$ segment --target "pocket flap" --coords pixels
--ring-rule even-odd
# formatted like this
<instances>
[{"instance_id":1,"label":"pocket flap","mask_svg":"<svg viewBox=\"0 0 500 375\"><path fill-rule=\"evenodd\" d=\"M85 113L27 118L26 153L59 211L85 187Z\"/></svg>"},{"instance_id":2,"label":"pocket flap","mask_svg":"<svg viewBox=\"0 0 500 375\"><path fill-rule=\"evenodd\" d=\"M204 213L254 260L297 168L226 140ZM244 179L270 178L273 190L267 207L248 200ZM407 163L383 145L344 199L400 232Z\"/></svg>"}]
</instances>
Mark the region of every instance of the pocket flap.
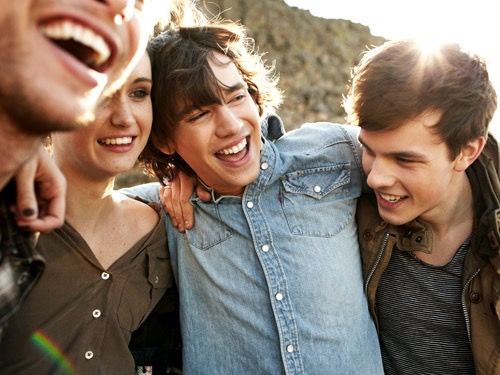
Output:
<instances>
[{"instance_id":1,"label":"pocket flap","mask_svg":"<svg viewBox=\"0 0 500 375\"><path fill-rule=\"evenodd\" d=\"M169 257L167 251L166 247L163 247L161 252L156 249L152 249L147 251L148 261L148 279L153 288L161 288L166 289L171 287L173 283L173 275Z\"/></svg>"},{"instance_id":2,"label":"pocket flap","mask_svg":"<svg viewBox=\"0 0 500 375\"><path fill-rule=\"evenodd\" d=\"M342 163L329 166L321 167L310 169L302 170L286 174L282 179L283 185L286 192L307 195L316 199L320 199L329 194L333 191L349 183L350 181L350 163Z\"/></svg>"}]
</instances>

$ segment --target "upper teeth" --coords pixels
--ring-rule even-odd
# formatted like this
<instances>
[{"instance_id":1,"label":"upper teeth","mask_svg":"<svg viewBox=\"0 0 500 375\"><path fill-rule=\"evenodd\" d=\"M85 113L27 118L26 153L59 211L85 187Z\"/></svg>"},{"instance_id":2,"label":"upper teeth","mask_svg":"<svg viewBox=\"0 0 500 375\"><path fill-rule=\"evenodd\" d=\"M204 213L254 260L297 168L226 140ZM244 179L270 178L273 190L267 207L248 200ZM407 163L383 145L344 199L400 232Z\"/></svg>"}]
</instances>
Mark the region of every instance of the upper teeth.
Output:
<instances>
[{"instance_id":1,"label":"upper teeth","mask_svg":"<svg viewBox=\"0 0 500 375\"><path fill-rule=\"evenodd\" d=\"M113 138L108 138L100 140L99 139L99 143L108 145L113 144L111 145L117 144L121 145L125 144L129 144L132 143L132 137L128 136L127 137Z\"/></svg>"},{"instance_id":2,"label":"upper teeth","mask_svg":"<svg viewBox=\"0 0 500 375\"><path fill-rule=\"evenodd\" d=\"M43 34L52 39L56 39L67 40L71 39L83 44L92 49L97 53L96 66L98 66L105 62L110 56L111 52L107 44L101 36L97 34L92 30L84 26L66 20L64 21L56 22L42 26L41 31Z\"/></svg>"},{"instance_id":3,"label":"upper teeth","mask_svg":"<svg viewBox=\"0 0 500 375\"><path fill-rule=\"evenodd\" d=\"M400 200L402 198L399 196L386 194L382 194L381 192L380 196L385 200L392 202L396 202Z\"/></svg>"},{"instance_id":4,"label":"upper teeth","mask_svg":"<svg viewBox=\"0 0 500 375\"><path fill-rule=\"evenodd\" d=\"M244 149L247 144L246 138L245 140L244 138L241 142L234 146L226 149L221 150L216 153L226 155L232 154L235 154L239 152Z\"/></svg>"}]
</instances>

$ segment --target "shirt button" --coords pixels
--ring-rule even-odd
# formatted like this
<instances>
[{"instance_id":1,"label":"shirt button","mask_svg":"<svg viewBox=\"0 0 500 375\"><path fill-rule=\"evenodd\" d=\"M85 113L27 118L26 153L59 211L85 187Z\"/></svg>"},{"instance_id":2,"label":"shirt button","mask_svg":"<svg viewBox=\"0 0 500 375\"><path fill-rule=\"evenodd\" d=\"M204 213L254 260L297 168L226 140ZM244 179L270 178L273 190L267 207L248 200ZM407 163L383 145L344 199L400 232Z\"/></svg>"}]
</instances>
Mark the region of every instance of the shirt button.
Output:
<instances>
[{"instance_id":1,"label":"shirt button","mask_svg":"<svg viewBox=\"0 0 500 375\"><path fill-rule=\"evenodd\" d=\"M109 279L110 275L108 274L110 273L104 272L101 273L101 277L104 281L105 280Z\"/></svg>"},{"instance_id":2,"label":"shirt button","mask_svg":"<svg viewBox=\"0 0 500 375\"><path fill-rule=\"evenodd\" d=\"M158 275L155 275L154 279L154 283L157 284L159 283L159 279L160 280Z\"/></svg>"},{"instance_id":3,"label":"shirt button","mask_svg":"<svg viewBox=\"0 0 500 375\"><path fill-rule=\"evenodd\" d=\"M262 251L264 252L268 252L270 248L269 245L266 244L262 246Z\"/></svg>"},{"instance_id":4,"label":"shirt button","mask_svg":"<svg viewBox=\"0 0 500 375\"><path fill-rule=\"evenodd\" d=\"M28 279L29 278L29 274L27 272L22 272L17 280L17 285L21 285L25 283Z\"/></svg>"},{"instance_id":5,"label":"shirt button","mask_svg":"<svg viewBox=\"0 0 500 375\"><path fill-rule=\"evenodd\" d=\"M263 162L261 165L261 169L263 170L267 170L269 166L270 165L266 162Z\"/></svg>"},{"instance_id":6,"label":"shirt button","mask_svg":"<svg viewBox=\"0 0 500 375\"><path fill-rule=\"evenodd\" d=\"M283 300L283 294L281 293L277 293L275 296L276 300L280 301Z\"/></svg>"},{"instance_id":7,"label":"shirt button","mask_svg":"<svg viewBox=\"0 0 500 375\"><path fill-rule=\"evenodd\" d=\"M90 351L86 351L85 354L85 358L88 360L93 358L94 354L93 352L89 350Z\"/></svg>"},{"instance_id":8,"label":"shirt button","mask_svg":"<svg viewBox=\"0 0 500 375\"><path fill-rule=\"evenodd\" d=\"M101 315L101 311L98 309L94 309L96 310L93 310L92 314L94 318L99 318Z\"/></svg>"},{"instance_id":9,"label":"shirt button","mask_svg":"<svg viewBox=\"0 0 500 375\"><path fill-rule=\"evenodd\" d=\"M247 202L246 206L251 209L252 208L254 207L254 203L252 202Z\"/></svg>"},{"instance_id":10,"label":"shirt button","mask_svg":"<svg viewBox=\"0 0 500 375\"><path fill-rule=\"evenodd\" d=\"M292 344L288 344L286 348L287 352L291 353L294 352L294 346Z\"/></svg>"},{"instance_id":11,"label":"shirt button","mask_svg":"<svg viewBox=\"0 0 500 375\"><path fill-rule=\"evenodd\" d=\"M315 187L313 188L316 193L317 193L321 192L322 188L318 185L315 185L317 186L313 186Z\"/></svg>"}]
</instances>

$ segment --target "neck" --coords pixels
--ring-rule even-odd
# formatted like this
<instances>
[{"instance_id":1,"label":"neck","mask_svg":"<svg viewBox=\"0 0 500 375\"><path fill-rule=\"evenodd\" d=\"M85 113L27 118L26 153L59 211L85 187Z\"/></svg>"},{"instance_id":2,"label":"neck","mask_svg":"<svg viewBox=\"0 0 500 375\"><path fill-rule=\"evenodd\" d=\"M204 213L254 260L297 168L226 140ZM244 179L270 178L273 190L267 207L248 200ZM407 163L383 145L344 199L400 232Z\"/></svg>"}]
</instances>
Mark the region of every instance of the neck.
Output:
<instances>
[{"instance_id":1,"label":"neck","mask_svg":"<svg viewBox=\"0 0 500 375\"><path fill-rule=\"evenodd\" d=\"M466 233L464 233L465 238L469 236L472 230L474 214L474 210L472 190L470 183L465 172L451 185L457 188L449 192L447 200L439 210L441 211L428 221L432 228L434 235L438 237L445 237L449 232L454 232L455 228L459 228L463 231L466 226L468 229Z\"/></svg>"},{"instance_id":2,"label":"neck","mask_svg":"<svg viewBox=\"0 0 500 375\"><path fill-rule=\"evenodd\" d=\"M89 225L98 222L109 213L114 205L113 195L114 177L103 181L96 181L86 180L85 177L72 175L64 171L68 183L67 194L67 203L66 220L72 224L77 230L82 224Z\"/></svg>"},{"instance_id":3,"label":"neck","mask_svg":"<svg viewBox=\"0 0 500 375\"><path fill-rule=\"evenodd\" d=\"M474 216L474 210L472 190L470 183L464 172L459 181L454 184L458 188L453 191L451 191L447 200L448 204L444 204L439 210L441 210L430 219L423 218L431 227L433 238L433 245L432 252L429 254L419 252L414 253L418 258L430 264L437 266L442 266L449 263L462 243L469 237L473 230Z\"/></svg>"},{"instance_id":4,"label":"neck","mask_svg":"<svg viewBox=\"0 0 500 375\"><path fill-rule=\"evenodd\" d=\"M2 127L2 131L0 139L0 189L2 189L15 174L20 167L30 158L34 155L41 145L41 137L38 135L27 134L16 127L4 116L0 115L0 122Z\"/></svg>"}]
</instances>

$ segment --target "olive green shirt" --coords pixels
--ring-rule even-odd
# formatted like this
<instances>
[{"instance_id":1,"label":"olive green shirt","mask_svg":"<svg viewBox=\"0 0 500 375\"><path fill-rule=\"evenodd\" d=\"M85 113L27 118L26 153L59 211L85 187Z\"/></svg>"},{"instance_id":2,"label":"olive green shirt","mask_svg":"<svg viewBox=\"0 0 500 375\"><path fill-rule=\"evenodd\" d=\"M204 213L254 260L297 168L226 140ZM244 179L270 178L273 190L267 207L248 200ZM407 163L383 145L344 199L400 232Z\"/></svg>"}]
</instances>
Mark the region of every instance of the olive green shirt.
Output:
<instances>
[{"instance_id":1,"label":"olive green shirt","mask_svg":"<svg viewBox=\"0 0 500 375\"><path fill-rule=\"evenodd\" d=\"M140 240L105 271L99 263L88 245L75 229L66 223L61 229L40 236L37 249L46 260L46 270L17 314L10 320L0 347L0 373L5 374L41 375L52 374L134 374L134 362L128 346L132 332L138 328L173 282L166 243L163 218L152 231Z\"/></svg>"}]
</instances>

